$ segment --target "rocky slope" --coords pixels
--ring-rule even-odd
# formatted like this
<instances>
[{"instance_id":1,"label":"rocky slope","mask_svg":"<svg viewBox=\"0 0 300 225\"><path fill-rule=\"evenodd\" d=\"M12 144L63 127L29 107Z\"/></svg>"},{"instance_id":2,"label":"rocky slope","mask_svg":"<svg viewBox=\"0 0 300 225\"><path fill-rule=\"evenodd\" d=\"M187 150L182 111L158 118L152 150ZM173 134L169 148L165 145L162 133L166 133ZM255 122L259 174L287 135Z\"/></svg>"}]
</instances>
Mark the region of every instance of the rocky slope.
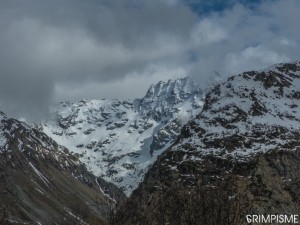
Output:
<instances>
[{"instance_id":1,"label":"rocky slope","mask_svg":"<svg viewBox=\"0 0 300 225\"><path fill-rule=\"evenodd\" d=\"M42 126L43 131L61 145L65 146L72 152L77 154L81 160L93 174L113 183L122 188L129 195L132 190L136 188L146 172L160 154L174 142L184 124L190 119L200 112L202 105L202 92L198 86L188 78L183 78L174 81L162 82L151 86L145 96L141 99L137 99L124 101L114 100L84 100L77 103L62 103L60 108L56 109L56 115L54 119L44 122Z\"/></svg>"},{"instance_id":2,"label":"rocky slope","mask_svg":"<svg viewBox=\"0 0 300 225\"><path fill-rule=\"evenodd\" d=\"M300 167L300 62L275 65L267 70L246 72L232 77L211 89L206 96L203 111L183 128L180 135L175 144L163 153L148 172L144 180L124 206L120 207L114 224L209 224L213 225L218 224L247 224L244 214L298 214L300 207L299 195Z\"/></svg>"},{"instance_id":3,"label":"rocky slope","mask_svg":"<svg viewBox=\"0 0 300 225\"><path fill-rule=\"evenodd\" d=\"M24 123L8 117L1 112L0 135L0 224L44 224L42 225L54 224L64 225L69 224L104 224L107 214L108 207L116 201L124 197L117 188L101 179L97 178L88 172L83 164L65 148L59 145L54 141L42 132L29 126ZM106 192L109 188L110 192Z\"/></svg>"}]
</instances>

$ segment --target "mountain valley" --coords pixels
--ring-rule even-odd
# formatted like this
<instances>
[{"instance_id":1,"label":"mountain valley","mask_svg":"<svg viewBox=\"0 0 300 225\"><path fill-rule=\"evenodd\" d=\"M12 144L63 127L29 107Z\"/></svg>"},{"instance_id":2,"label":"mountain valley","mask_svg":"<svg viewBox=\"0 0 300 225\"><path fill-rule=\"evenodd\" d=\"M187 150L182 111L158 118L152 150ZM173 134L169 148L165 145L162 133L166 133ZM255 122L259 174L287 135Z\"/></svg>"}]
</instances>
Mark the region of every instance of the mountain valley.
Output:
<instances>
[{"instance_id":1,"label":"mountain valley","mask_svg":"<svg viewBox=\"0 0 300 225\"><path fill-rule=\"evenodd\" d=\"M151 86L144 97L131 100L83 100L77 103L63 102L54 111L52 117L31 125L11 118L1 112L0 139L0 210L0 224L66 224L153 225L157 224L206 225L246 225L245 214L297 214L300 209L300 70L300 62L278 64L260 71L250 71L232 76L215 85L204 90L189 78L184 78L162 82Z\"/></svg>"}]
</instances>

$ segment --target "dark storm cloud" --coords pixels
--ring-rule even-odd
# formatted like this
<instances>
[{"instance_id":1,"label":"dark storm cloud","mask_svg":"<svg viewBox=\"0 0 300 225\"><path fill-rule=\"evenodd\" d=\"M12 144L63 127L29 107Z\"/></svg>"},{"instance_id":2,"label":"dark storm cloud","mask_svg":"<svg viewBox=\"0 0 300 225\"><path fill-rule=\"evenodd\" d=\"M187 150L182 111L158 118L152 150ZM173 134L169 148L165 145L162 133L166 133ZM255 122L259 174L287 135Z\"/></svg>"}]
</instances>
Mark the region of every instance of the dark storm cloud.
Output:
<instances>
[{"instance_id":1,"label":"dark storm cloud","mask_svg":"<svg viewBox=\"0 0 300 225\"><path fill-rule=\"evenodd\" d=\"M197 1L173 0L27 0L5 0L0 2L0 110L14 116L24 116L34 118L43 117L49 105L58 101L108 97L112 98L142 96L151 83L172 78L181 77L189 74L204 84L215 71L224 74L236 73L246 69L262 68L277 62L298 59L300 33L298 27L300 2L296 0L258 1L250 5L245 0L230 0L226 6L218 7L221 1L215 0L215 5L203 6L203 11L195 9L202 6Z\"/></svg>"},{"instance_id":2,"label":"dark storm cloud","mask_svg":"<svg viewBox=\"0 0 300 225\"><path fill-rule=\"evenodd\" d=\"M55 87L63 85L75 85L77 89L84 88L85 83L105 82L122 78L132 71L142 71L149 62L159 61L183 51L178 42L184 40L188 33L190 25L196 20L196 16L191 13L187 6L162 1L133 1L59 0L30 0L24 1L10 0L0 2L0 68L1 78L0 89L2 110L14 115L26 113L36 115L44 113L54 96L64 99L64 93L55 93ZM80 96L85 97L91 95L78 91L76 98Z\"/></svg>"}]
</instances>

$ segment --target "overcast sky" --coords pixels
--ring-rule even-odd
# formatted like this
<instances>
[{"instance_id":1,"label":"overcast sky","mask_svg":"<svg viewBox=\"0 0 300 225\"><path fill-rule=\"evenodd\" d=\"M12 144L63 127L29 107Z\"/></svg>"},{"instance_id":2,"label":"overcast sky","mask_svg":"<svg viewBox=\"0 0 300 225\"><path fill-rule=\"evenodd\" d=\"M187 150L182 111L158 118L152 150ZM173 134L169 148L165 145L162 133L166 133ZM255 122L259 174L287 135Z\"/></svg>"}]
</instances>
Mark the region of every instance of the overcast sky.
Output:
<instances>
[{"instance_id":1,"label":"overcast sky","mask_svg":"<svg viewBox=\"0 0 300 225\"><path fill-rule=\"evenodd\" d=\"M252 69L260 69L279 62L299 60L300 22L300 0L294 0L151 0L0 0L0 110L11 116L33 118L41 118L46 115L49 106L60 101L70 100L75 101L85 98L125 98L142 97L151 83L189 75L204 86L213 74L218 73L224 76Z\"/></svg>"}]
</instances>

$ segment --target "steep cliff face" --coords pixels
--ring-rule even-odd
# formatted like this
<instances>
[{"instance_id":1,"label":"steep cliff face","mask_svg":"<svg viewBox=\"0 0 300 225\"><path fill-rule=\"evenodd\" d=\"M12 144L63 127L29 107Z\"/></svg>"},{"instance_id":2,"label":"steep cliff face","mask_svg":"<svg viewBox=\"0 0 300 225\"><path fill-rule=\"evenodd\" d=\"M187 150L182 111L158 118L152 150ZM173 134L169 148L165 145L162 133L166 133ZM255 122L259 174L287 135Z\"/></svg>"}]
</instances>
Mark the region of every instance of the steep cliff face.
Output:
<instances>
[{"instance_id":1,"label":"steep cliff face","mask_svg":"<svg viewBox=\"0 0 300 225\"><path fill-rule=\"evenodd\" d=\"M126 212L121 207L117 215L116 224L120 221L124 224L176 224L212 224L246 224L245 213L268 214L276 213L283 214L296 214L300 208L299 196L300 164L300 90L300 62L285 64L279 64L262 71L253 71L230 77L227 81L211 89L206 96L203 111L193 120L182 129L181 134L174 145L162 154L147 174L143 182L126 203L126 207L133 206L133 210Z\"/></svg>"},{"instance_id":2,"label":"steep cliff face","mask_svg":"<svg viewBox=\"0 0 300 225\"><path fill-rule=\"evenodd\" d=\"M111 186L101 179L97 178L88 172L83 164L65 148L59 145L41 131L31 127L22 122L9 118L1 112L0 138L0 223L15 224L70 224L87 223L104 224L107 214L108 206L124 197L117 188ZM110 186L111 193L105 193L105 189Z\"/></svg>"},{"instance_id":3,"label":"steep cliff face","mask_svg":"<svg viewBox=\"0 0 300 225\"><path fill-rule=\"evenodd\" d=\"M43 123L42 128L44 132L60 144L66 147L73 153L77 153L80 159L93 174L113 183L121 188L129 195L138 185L143 178L145 173L154 162L159 155L175 141L183 125L199 113L202 107L202 92L198 85L188 78L177 79L166 82L160 82L150 87L144 98L124 101L114 100L86 100L75 103L62 103L61 109L57 109L56 118Z\"/></svg>"}]
</instances>

